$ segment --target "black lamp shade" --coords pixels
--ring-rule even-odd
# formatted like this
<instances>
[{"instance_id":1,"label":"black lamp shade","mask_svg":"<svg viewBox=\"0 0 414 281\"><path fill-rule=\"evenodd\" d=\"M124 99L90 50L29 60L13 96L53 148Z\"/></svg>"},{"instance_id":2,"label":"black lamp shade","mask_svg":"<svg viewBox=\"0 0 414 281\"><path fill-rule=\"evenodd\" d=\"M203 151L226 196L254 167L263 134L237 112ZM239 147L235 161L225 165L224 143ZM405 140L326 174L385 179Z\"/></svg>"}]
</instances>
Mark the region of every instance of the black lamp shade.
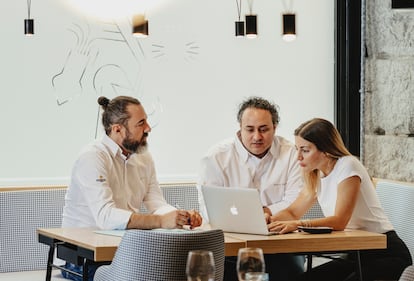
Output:
<instances>
[{"instance_id":1,"label":"black lamp shade","mask_svg":"<svg viewBox=\"0 0 414 281\"><path fill-rule=\"evenodd\" d=\"M133 17L133 21L132 32L134 36L139 37L144 37L148 36L149 32L149 26L148 22L143 15L137 15Z\"/></svg>"},{"instance_id":2,"label":"black lamp shade","mask_svg":"<svg viewBox=\"0 0 414 281\"><path fill-rule=\"evenodd\" d=\"M295 36L296 38L295 19L295 14L283 14L283 35L288 41L290 40L294 40Z\"/></svg>"},{"instance_id":3,"label":"black lamp shade","mask_svg":"<svg viewBox=\"0 0 414 281\"><path fill-rule=\"evenodd\" d=\"M391 8L394 9L413 9L414 7L414 1L410 0L392 0L391 3Z\"/></svg>"},{"instance_id":4,"label":"black lamp shade","mask_svg":"<svg viewBox=\"0 0 414 281\"><path fill-rule=\"evenodd\" d=\"M257 37L257 16L255 15L247 15L245 16L246 26L246 36L249 38L253 38Z\"/></svg>"},{"instance_id":5,"label":"black lamp shade","mask_svg":"<svg viewBox=\"0 0 414 281\"><path fill-rule=\"evenodd\" d=\"M25 35L28 35L29 36L34 34L34 20L32 19L25 19L24 22L24 31Z\"/></svg>"},{"instance_id":6,"label":"black lamp shade","mask_svg":"<svg viewBox=\"0 0 414 281\"><path fill-rule=\"evenodd\" d=\"M236 37L240 37L245 35L244 26L244 22L242 21L236 21L235 24L235 35Z\"/></svg>"}]
</instances>

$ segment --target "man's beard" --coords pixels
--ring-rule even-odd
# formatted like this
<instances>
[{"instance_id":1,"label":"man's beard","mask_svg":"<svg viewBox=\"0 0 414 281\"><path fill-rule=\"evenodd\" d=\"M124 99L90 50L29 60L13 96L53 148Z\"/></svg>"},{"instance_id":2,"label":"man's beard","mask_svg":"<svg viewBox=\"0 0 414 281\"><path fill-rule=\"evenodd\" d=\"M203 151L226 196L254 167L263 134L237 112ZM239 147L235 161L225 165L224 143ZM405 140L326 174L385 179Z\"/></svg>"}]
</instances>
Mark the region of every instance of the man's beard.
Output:
<instances>
[{"instance_id":1,"label":"man's beard","mask_svg":"<svg viewBox=\"0 0 414 281\"><path fill-rule=\"evenodd\" d=\"M131 140L130 138L130 134L131 133L127 132L126 138L123 140L122 145L125 150L126 150L130 153L140 153L146 150L147 148L147 142L144 138L148 136L148 133L144 133L144 134L140 141Z\"/></svg>"}]
</instances>

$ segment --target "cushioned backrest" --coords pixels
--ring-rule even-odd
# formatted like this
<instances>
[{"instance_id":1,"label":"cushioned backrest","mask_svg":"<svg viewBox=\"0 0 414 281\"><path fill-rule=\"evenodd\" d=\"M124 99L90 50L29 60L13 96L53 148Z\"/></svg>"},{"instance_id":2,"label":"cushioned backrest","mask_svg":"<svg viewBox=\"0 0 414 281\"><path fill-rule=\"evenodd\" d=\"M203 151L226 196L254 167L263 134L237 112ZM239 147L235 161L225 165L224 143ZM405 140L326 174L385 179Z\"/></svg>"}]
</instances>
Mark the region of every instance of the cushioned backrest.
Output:
<instances>
[{"instance_id":1,"label":"cushioned backrest","mask_svg":"<svg viewBox=\"0 0 414 281\"><path fill-rule=\"evenodd\" d=\"M125 280L126 281L138 280L147 281L163 280L186 281L186 276L185 272L187 256L189 251L198 249L209 250L213 252L216 266L216 276L215 280L223 280L224 268L224 236L222 230L194 231L154 230L128 230L125 234L116 253L113 261L108 272L119 281Z\"/></svg>"},{"instance_id":2,"label":"cushioned backrest","mask_svg":"<svg viewBox=\"0 0 414 281\"><path fill-rule=\"evenodd\" d=\"M310 219L319 218L323 218L324 216L323 212L317 200L314 205L306 212L302 218L303 219Z\"/></svg>"},{"instance_id":3,"label":"cushioned backrest","mask_svg":"<svg viewBox=\"0 0 414 281\"><path fill-rule=\"evenodd\" d=\"M378 180L376 187L376 190L382 205L386 214L395 228L396 232L407 245L414 260L414 189L414 185L391 181L382 180Z\"/></svg>"},{"instance_id":4,"label":"cushioned backrest","mask_svg":"<svg viewBox=\"0 0 414 281\"><path fill-rule=\"evenodd\" d=\"M173 184L159 184L164 197L169 204L175 207L182 209L189 210L193 209L199 211L198 194L197 188L195 183L175 183ZM147 213L147 211L143 205L140 211L142 213Z\"/></svg>"},{"instance_id":5,"label":"cushioned backrest","mask_svg":"<svg viewBox=\"0 0 414 281\"><path fill-rule=\"evenodd\" d=\"M45 269L47 264L48 247L44 244L38 243L36 232L37 228L60 227L66 189L57 187L58 188L45 188L40 190L2 191L0 193L0 272L10 272Z\"/></svg>"}]
</instances>

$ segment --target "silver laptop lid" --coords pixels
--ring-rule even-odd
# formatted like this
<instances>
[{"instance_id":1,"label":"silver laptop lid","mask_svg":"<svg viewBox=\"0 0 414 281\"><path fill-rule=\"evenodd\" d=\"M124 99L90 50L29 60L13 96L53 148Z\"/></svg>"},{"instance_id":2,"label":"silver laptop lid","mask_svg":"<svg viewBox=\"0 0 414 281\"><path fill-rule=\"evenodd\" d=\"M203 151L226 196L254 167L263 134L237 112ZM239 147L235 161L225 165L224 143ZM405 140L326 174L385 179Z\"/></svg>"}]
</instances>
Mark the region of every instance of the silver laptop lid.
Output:
<instances>
[{"instance_id":1,"label":"silver laptop lid","mask_svg":"<svg viewBox=\"0 0 414 281\"><path fill-rule=\"evenodd\" d=\"M221 187L205 186L201 186L201 190L206 207L211 227L221 229L226 232L232 232L267 235L274 234L268 231L258 191L252 188Z\"/></svg>"}]
</instances>

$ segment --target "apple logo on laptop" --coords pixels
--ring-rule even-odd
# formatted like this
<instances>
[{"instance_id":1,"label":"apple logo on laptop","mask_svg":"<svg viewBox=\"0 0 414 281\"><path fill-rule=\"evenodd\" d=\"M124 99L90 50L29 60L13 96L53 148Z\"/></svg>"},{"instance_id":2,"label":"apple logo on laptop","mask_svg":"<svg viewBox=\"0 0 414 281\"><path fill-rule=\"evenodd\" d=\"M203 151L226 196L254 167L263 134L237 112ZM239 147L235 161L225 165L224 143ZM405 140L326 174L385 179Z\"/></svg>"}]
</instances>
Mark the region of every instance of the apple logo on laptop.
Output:
<instances>
[{"instance_id":1,"label":"apple logo on laptop","mask_svg":"<svg viewBox=\"0 0 414 281\"><path fill-rule=\"evenodd\" d=\"M238 215L238 209L237 208L234 204L230 207L230 211L232 215Z\"/></svg>"}]
</instances>

